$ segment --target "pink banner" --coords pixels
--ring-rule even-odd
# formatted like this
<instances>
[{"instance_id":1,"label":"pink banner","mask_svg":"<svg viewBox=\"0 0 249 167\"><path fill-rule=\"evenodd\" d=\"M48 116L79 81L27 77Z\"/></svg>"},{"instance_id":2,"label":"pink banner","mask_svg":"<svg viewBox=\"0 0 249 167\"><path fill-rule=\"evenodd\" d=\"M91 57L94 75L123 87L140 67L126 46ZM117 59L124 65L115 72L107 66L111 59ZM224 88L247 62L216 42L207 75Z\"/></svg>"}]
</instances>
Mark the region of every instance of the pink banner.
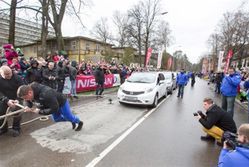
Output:
<instances>
[{"instance_id":1,"label":"pink banner","mask_svg":"<svg viewBox=\"0 0 249 167\"><path fill-rule=\"evenodd\" d=\"M86 91L95 90L96 90L96 86L95 79L93 75L88 76L82 75L78 75L76 79L76 89L77 93ZM104 87L107 88L113 87L113 85L115 81L114 75L112 74L107 74L109 75L105 75L105 80Z\"/></svg>"},{"instance_id":2,"label":"pink banner","mask_svg":"<svg viewBox=\"0 0 249 167\"><path fill-rule=\"evenodd\" d=\"M230 49L227 55L226 60L226 64L224 70L225 75L227 73L230 62L230 58L231 59L233 55L233 51Z\"/></svg>"},{"instance_id":3,"label":"pink banner","mask_svg":"<svg viewBox=\"0 0 249 167\"><path fill-rule=\"evenodd\" d=\"M172 61L172 57L169 57L168 60L167 65L167 69L170 70L172 65L173 59Z\"/></svg>"},{"instance_id":4,"label":"pink banner","mask_svg":"<svg viewBox=\"0 0 249 167\"><path fill-rule=\"evenodd\" d=\"M152 50L152 48L148 48L146 58L146 62L145 67L147 67L149 61L151 56Z\"/></svg>"}]
</instances>

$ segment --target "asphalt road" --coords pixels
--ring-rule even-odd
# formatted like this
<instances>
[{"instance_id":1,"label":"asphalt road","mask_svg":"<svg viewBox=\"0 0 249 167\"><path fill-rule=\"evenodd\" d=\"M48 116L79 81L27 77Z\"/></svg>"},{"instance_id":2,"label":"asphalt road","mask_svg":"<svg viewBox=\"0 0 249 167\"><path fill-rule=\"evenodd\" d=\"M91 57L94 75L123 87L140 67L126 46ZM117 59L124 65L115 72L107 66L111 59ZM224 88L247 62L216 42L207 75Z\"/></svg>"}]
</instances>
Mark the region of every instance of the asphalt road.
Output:
<instances>
[{"instance_id":1,"label":"asphalt road","mask_svg":"<svg viewBox=\"0 0 249 167\"><path fill-rule=\"evenodd\" d=\"M140 107L125 105L120 105L116 100L115 94L112 94L108 97L97 100L91 98L77 101L73 103L73 112L77 114L84 122L84 127L81 132L76 132L71 129L71 124L67 122L58 123L54 123L50 120L46 121L36 121L22 126L22 132L21 136L15 138L11 137L9 133L0 137L0 167L53 167L57 166L64 167L80 167L85 166L101 155L103 155L103 150L105 150L128 129L132 127L142 119L145 120L131 131L128 136L110 150L96 166L105 167L109 167L113 166L118 167L136 167L140 166L147 167L152 167L196 166L215 166L217 162L217 158L219 154L220 148L213 143L200 141L200 136L204 134L198 121L194 118L192 113L198 110L202 110L202 102L203 98L208 96L214 98L217 104L220 104L220 97L215 94L211 85L207 85L207 82L198 79L194 89L188 85L185 89L185 94L183 99L177 99L176 92L165 100L154 112L145 119L144 116L150 112L146 107ZM247 121L247 113L238 105L236 105L235 120L238 126L243 122ZM24 122L32 118L36 117L36 115L24 113ZM109 98L113 98L113 103L109 104Z\"/></svg>"},{"instance_id":2,"label":"asphalt road","mask_svg":"<svg viewBox=\"0 0 249 167\"><path fill-rule=\"evenodd\" d=\"M205 134L201 131L201 126L197 120L192 114L198 110L203 110L202 105L202 100L206 97L212 97L219 106L221 104L220 96L218 96L213 91L212 85L207 85L207 82L198 79L196 85L192 89L189 84L185 89L185 93L183 99L177 97L177 91L169 98L137 128L105 157L98 163L97 167L139 167L137 166L146 167L208 167L217 166L217 162L219 154L221 148L212 142L205 142L200 140L200 136ZM235 105L235 114L234 118L238 126L242 123L247 122L247 114L245 110L238 105Z\"/></svg>"}]
</instances>

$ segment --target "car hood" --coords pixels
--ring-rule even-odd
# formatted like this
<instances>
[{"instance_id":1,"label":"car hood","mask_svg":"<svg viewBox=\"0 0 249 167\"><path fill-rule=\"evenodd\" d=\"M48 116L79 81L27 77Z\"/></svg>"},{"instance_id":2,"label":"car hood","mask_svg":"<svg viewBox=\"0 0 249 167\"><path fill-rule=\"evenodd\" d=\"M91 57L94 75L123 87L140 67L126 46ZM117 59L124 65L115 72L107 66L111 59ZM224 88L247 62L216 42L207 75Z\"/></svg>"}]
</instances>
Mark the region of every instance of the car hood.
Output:
<instances>
[{"instance_id":1,"label":"car hood","mask_svg":"<svg viewBox=\"0 0 249 167\"><path fill-rule=\"evenodd\" d=\"M155 87L155 83L134 83L126 82L121 86L123 90L137 92L141 91L145 91L151 88L154 88Z\"/></svg>"}]
</instances>

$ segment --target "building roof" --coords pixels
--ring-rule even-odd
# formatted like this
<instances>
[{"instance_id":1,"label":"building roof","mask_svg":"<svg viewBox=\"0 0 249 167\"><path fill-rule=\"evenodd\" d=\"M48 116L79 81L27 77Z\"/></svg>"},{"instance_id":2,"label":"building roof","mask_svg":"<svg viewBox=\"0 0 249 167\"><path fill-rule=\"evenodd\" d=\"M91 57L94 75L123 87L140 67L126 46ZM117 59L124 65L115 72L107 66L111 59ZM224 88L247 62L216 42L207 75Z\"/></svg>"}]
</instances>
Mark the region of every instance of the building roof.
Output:
<instances>
[{"instance_id":1,"label":"building roof","mask_svg":"<svg viewBox=\"0 0 249 167\"><path fill-rule=\"evenodd\" d=\"M83 36L75 36L73 37L63 37L64 40L72 40L76 39L74 40L79 39L81 39L94 42L108 45L113 46L113 44L103 42L95 39ZM39 42L41 42L41 40L37 40L35 43L24 45L19 46L17 47L31 46L37 44ZM47 41L57 40L56 39L56 37L51 37L53 38L48 38Z\"/></svg>"}]
</instances>

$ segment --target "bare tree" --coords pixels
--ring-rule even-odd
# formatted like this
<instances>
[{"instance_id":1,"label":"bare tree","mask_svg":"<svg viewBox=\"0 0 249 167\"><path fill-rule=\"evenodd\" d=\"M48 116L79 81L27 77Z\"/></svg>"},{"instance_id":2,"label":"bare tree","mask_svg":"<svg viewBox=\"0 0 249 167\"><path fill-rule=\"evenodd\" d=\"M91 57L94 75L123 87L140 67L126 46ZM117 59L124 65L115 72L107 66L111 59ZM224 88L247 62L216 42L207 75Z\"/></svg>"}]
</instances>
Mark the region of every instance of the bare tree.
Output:
<instances>
[{"instance_id":1,"label":"bare tree","mask_svg":"<svg viewBox=\"0 0 249 167\"><path fill-rule=\"evenodd\" d=\"M149 47L150 37L150 36L153 31L154 26L156 22L156 17L160 15L161 15L160 4L160 0L148 0L144 2L141 2L142 7L144 15L145 31L144 43L145 45L145 56L147 55L147 51ZM146 57L144 60L144 66L146 62Z\"/></svg>"},{"instance_id":2,"label":"bare tree","mask_svg":"<svg viewBox=\"0 0 249 167\"><path fill-rule=\"evenodd\" d=\"M128 12L129 21L128 28L128 33L130 37L130 41L134 44L135 44L139 51L140 65L141 67L142 61L142 48L144 51L144 65L146 60L145 58L147 54L148 47L152 45L151 44L152 38L151 39L152 33L156 32L155 31L155 27L158 20L157 19L158 16L161 15L160 4L160 0L147 0L143 1L139 1L138 4L134 5Z\"/></svg>"},{"instance_id":3,"label":"bare tree","mask_svg":"<svg viewBox=\"0 0 249 167\"><path fill-rule=\"evenodd\" d=\"M110 29L108 25L108 19L103 17L98 21L96 22L92 32L91 33L98 39L105 43L110 42L112 39L112 35L110 31Z\"/></svg>"},{"instance_id":4,"label":"bare tree","mask_svg":"<svg viewBox=\"0 0 249 167\"><path fill-rule=\"evenodd\" d=\"M228 13L224 14L224 17L219 26L220 30L221 46L226 50L224 51L228 52L228 50L232 49L235 56L232 58L237 59L239 59L239 62L241 62L245 49L249 42L249 13L240 11L238 11L234 13Z\"/></svg>"},{"instance_id":5,"label":"bare tree","mask_svg":"<svg viewBox=\"0 0 249 167\"><path fill-rule=\"evenodd\" d=\"M48 29L49 17L48 12L50 0L39 0L42 6L42 21L41 38L41 43L42 41L41 47L41 51L42 57L44 57L45 58L47 54L47 41Z\"/></svg>"},{"instance_id":6,"label":"bare tree","mask_svg":"<svg viewBox=\"0 0 249 167\"><path fill-rule=\"evenodd\" d=\"M214 67L215 68L216 68L218 64L218 54L219 50L222 50L221 45L220 37L219 34L215 33L213 34L211 34L208 40L208 44L211 48L210 60L211 59L212 59ZM215 70L217 69L213 69Z\"/></svg>"},{"instance_id":7,"label":"bare tree","mask_svg":"<svg viewBox=\"0 0 249 167\"><path fill-rule=\"evenodd\" d=\"M139 59L140 67L142 64L142 28L143 24L142 9L141 5L134 5L133 8L128 11L128 15L129 19L128 26L127 30L129 39L130 39L129 42L131 46L136 46L136 48L138 48Z\"/></svg>"},{"instance_id":8,"label":"bare tree","mask_svg":"<svg viewBox=\"0 0 249 167\"><path fill-rule=\"evenodd\" d=\"M171 31L169 27L169 23L164 21L161 21L159 24L155 33L155 45L158 46L162 46L166 49L171 44L172 40Z\"/></svg>"},{"instance_id":9,"label":"bare tree","mask_svg":"<svg viewBox=\"0 0 249 167\"><path fill-rule=\"evenodd\" d=\"M128 44L128 39L127 35L128 27L128 18L126 14L122 14L118 11L115 11L113 15L113 21L117 28L117 37L114 39L118 42L118 46L123 47Z\"/></svg>"}]
</instances>

